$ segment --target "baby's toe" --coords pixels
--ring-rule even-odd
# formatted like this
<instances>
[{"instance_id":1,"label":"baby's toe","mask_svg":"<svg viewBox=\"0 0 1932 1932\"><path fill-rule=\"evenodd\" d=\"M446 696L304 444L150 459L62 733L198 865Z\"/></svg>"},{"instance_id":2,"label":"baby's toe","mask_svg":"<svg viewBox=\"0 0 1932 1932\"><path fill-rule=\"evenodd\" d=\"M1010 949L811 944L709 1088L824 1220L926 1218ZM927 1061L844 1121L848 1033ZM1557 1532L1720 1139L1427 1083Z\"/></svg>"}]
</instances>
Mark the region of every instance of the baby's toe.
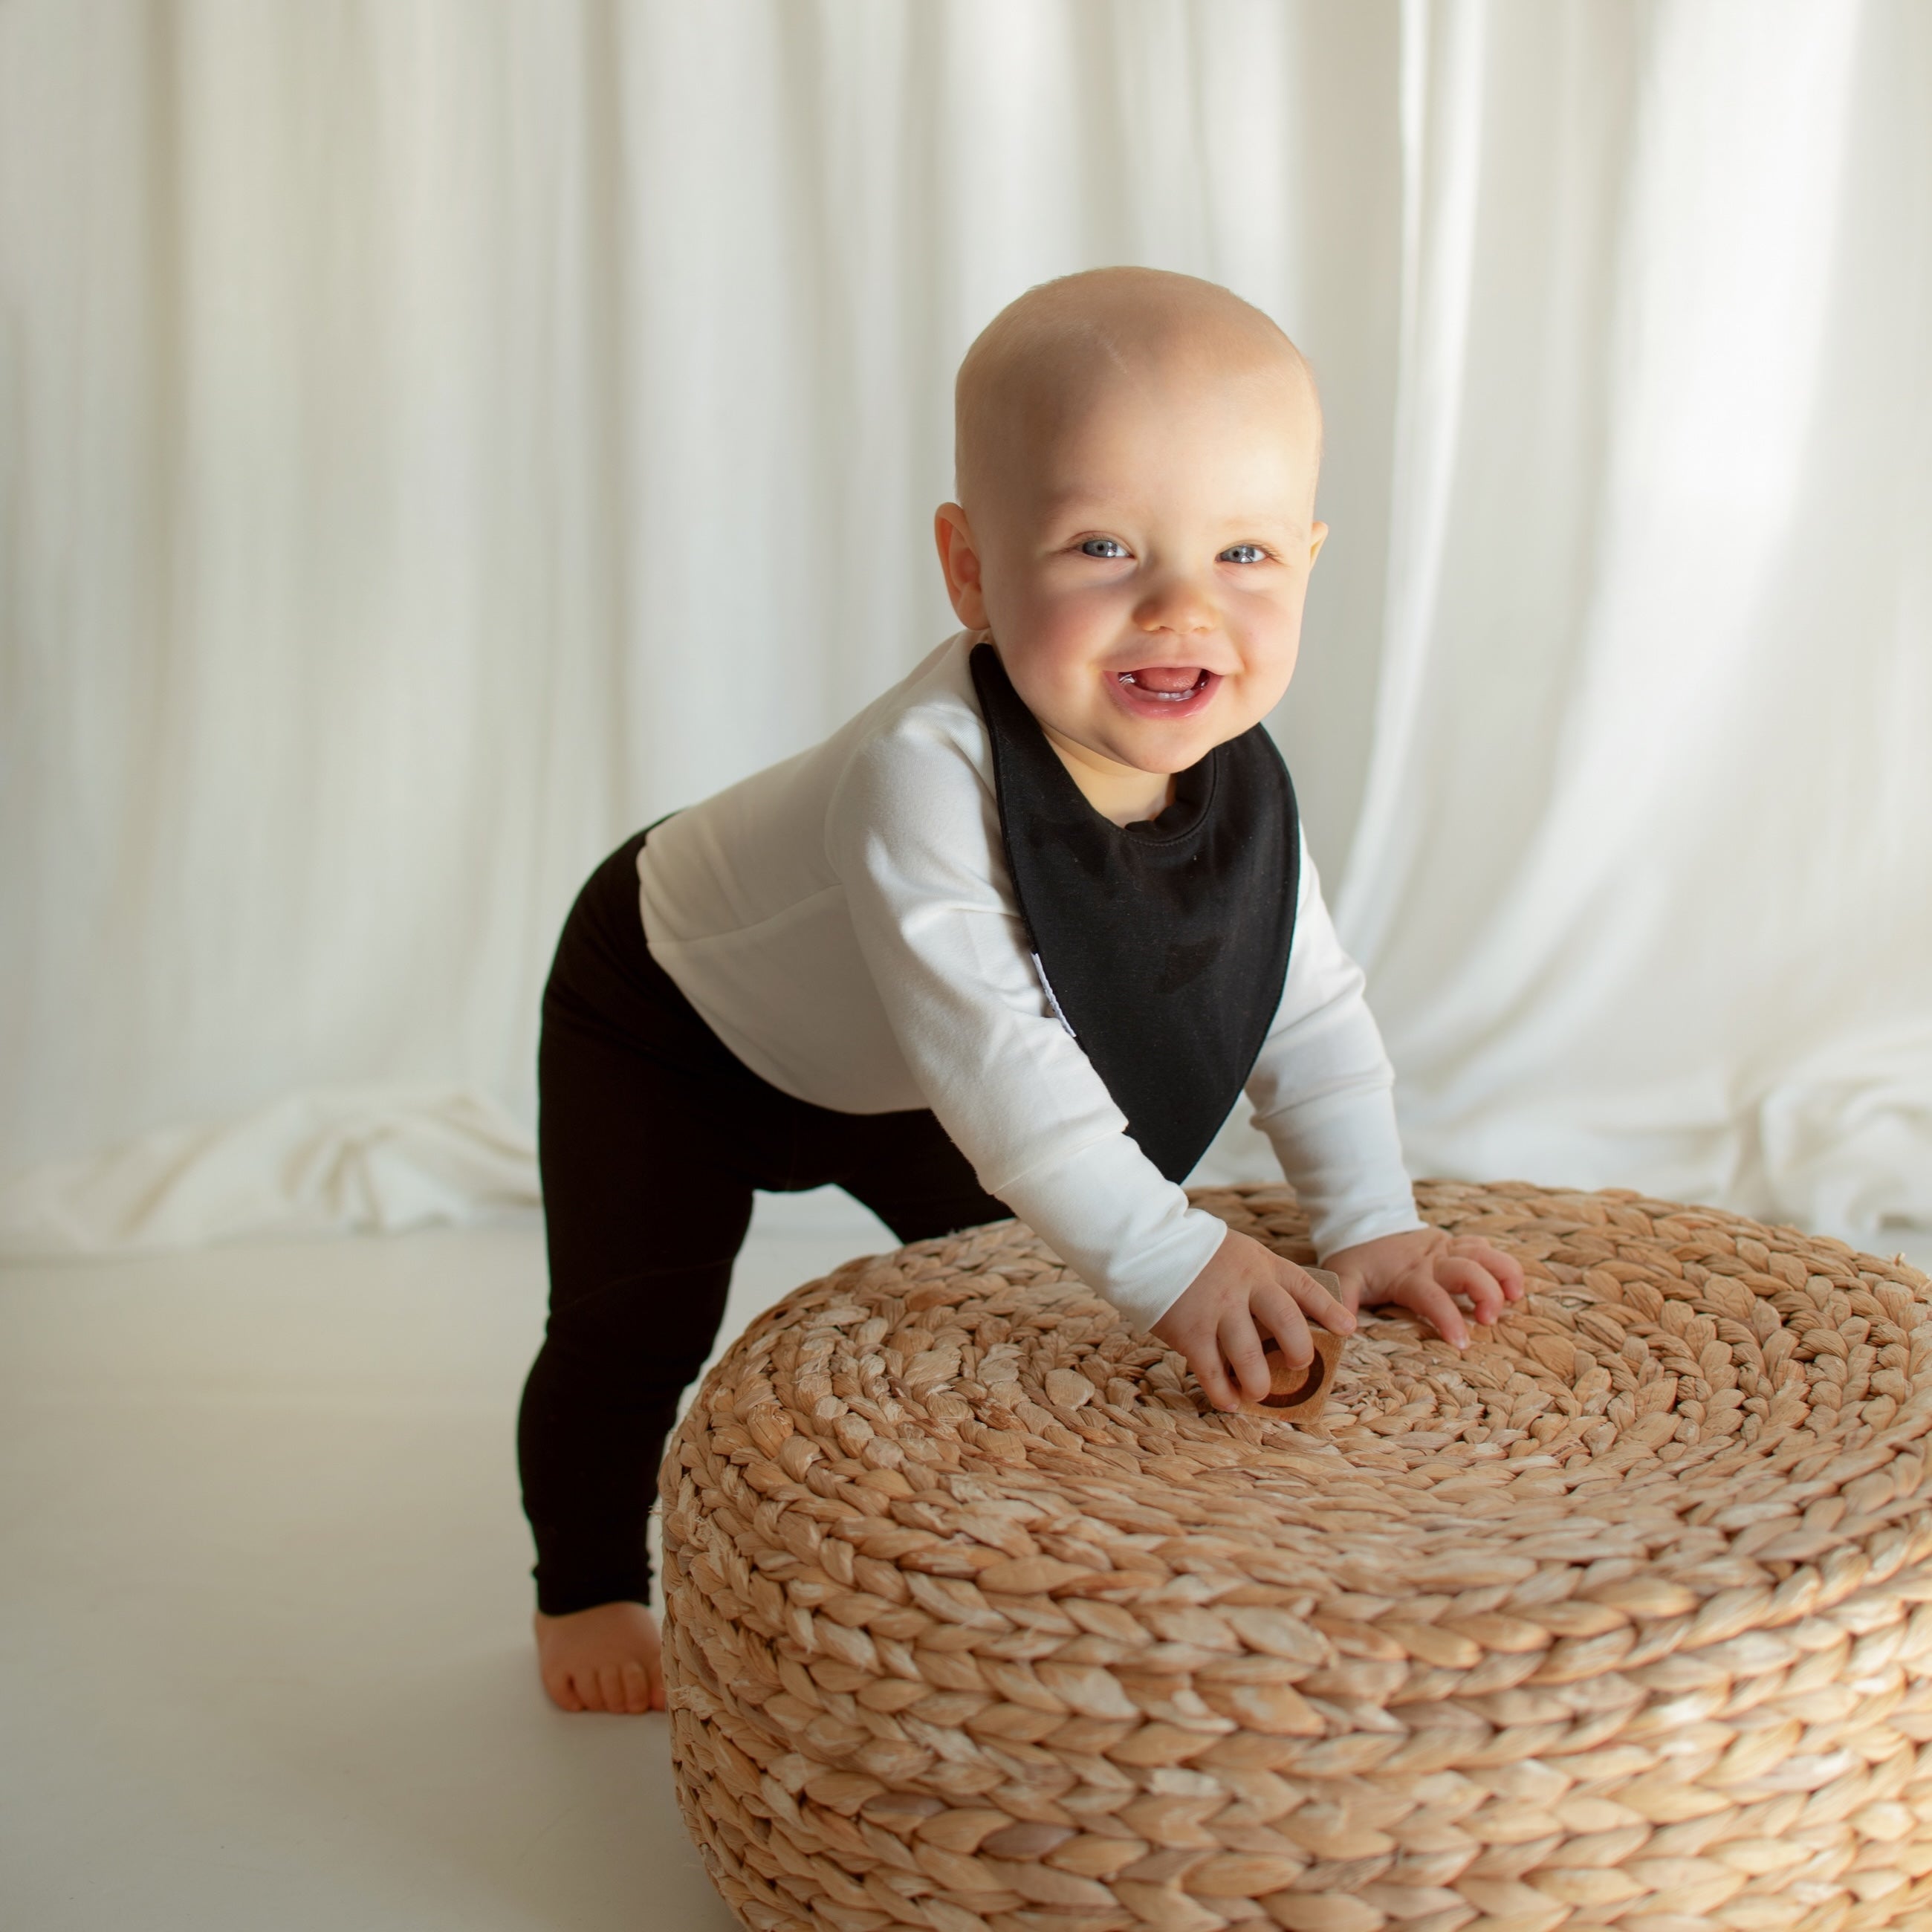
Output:
<instances>
[{"instance_id":1,"label":"baby's toe","mask_svg":"<svg viewBox=\"0 0 1932 1932\"><path fill-rule=\"evenodd\" d=\"M631 1714L644 1714L652 1707L652 1686L650 1672L641 1664L627 1661L622 1671L625 1697L623 1708Z\"/></svg>"}]
</instances>

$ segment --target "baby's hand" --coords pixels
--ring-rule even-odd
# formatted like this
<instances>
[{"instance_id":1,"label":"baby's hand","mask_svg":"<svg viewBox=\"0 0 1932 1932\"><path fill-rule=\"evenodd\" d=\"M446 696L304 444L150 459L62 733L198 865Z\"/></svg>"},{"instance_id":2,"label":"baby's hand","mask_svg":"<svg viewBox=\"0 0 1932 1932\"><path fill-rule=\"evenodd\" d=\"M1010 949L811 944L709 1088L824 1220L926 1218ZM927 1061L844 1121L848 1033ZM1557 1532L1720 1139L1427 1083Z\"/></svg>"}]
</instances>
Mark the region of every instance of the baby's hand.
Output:
<instances>
[{"instance_id":1,"label":"baby's hand","mask_svg":"<svg viewBox=\"0 0 1932 1932\"><path fill-rule=\"evenodd\" d=\"M1229 1230L1211 1261L1154 1326L1151 1333L1183 1354L1211 1402L1219 1410L1235 1411L1244 1399L1258 1402L1268 1394L1272 1380L1258 1325L1273 1335L1291 1366L1305 1367L1313 1355L1303 1311L1335 1333L1348 1334L1357 1326L1354 1313L1301 1269L1246 1235Z\"/></svg>"},{"instance_id":2,"label":"baby's hand","mask_svg":"<svg viewBox=\"0 0 1932 1932\"><path fill-rule=\"evenodd\" d=\"M1349 1308L1395 1304L1418 1314L1456 1349L1467 1348L1470 1334L1455 1295L1466 1296L1478 1323L1492 1324L1505 1304L1521 1300L1525 1292L1523 1270L1514 1258L1479 1238L1452 1238L1440 1229L1430 1228L1387 1236L1326 1256L1322 1264L1339 1276Z\"/></svg>"}]
</instances>

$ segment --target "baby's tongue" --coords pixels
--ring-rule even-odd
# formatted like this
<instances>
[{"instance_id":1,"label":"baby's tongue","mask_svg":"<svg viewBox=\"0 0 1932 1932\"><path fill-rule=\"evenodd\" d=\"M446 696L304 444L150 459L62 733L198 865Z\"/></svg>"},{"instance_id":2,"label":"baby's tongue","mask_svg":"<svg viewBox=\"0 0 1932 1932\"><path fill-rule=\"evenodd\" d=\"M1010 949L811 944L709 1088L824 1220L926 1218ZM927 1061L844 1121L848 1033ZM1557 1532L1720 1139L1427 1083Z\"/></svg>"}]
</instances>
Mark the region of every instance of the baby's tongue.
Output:
<instances>
[{"instance_id":1,"label":"baby's tongue","mask_svg":"<svg viewBox=\"0 0 1932 1932\"><path fill-rule=\"evenodd\" d=\"M1199 680L1198 667L1160 666L1136 669L1131 674L1136 684L1144 688L1162 693L1177 693L1190 691Z\"/></svg>"}]
</instances>

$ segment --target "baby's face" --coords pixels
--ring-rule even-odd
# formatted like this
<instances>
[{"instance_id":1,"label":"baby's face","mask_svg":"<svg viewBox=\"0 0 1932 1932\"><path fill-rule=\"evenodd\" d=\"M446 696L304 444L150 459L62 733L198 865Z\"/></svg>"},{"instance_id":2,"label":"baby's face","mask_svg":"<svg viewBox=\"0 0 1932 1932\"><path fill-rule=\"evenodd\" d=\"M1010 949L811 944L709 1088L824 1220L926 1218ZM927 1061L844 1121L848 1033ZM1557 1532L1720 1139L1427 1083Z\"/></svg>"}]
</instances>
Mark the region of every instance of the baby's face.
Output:
<instances>
[{"instance_id":1,"label":"baby's face","mask_svg":"<svg viewBox=\"0 0 1932 1932\"><path fill-rule=\"evenodd\" d=\"M990 631L1010 677L1091 801L1112 816L1138 816L1166 802L1164 780L1259 722L1284 695L1296 662L1308 574L1327 532L1312 519L1318 425L1312 395L1295 371L1266 366L1240 372L1162 370L1102 379L1056 423L1022 430L968 512L950 505L940 512L940 539L956 609L968 625Z\"/></svg>"}]
</instances>

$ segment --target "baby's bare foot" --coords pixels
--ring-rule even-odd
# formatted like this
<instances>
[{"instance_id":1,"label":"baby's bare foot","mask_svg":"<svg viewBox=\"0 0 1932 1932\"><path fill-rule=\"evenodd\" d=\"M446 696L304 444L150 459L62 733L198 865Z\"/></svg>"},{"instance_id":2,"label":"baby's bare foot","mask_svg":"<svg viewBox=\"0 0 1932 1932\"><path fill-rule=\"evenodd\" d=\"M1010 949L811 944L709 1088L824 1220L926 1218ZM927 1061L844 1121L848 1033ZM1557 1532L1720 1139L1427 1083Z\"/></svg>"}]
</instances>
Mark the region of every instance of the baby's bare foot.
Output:
<instances>
[{"instance_id":1,"label":"baby's bare foot","mask_svg":"<svg viewBox=\"0 0 1932 1932\"><path fill-rule=\"evenodd\" d=\"M658 1626L650 1611L634 1601L604 1604L581 1612L554 1617L537 1612L533 1618L542 1680L551 1700L565 1711L638 1714L667 1708Z\"/></svg>"}]
</instances>

